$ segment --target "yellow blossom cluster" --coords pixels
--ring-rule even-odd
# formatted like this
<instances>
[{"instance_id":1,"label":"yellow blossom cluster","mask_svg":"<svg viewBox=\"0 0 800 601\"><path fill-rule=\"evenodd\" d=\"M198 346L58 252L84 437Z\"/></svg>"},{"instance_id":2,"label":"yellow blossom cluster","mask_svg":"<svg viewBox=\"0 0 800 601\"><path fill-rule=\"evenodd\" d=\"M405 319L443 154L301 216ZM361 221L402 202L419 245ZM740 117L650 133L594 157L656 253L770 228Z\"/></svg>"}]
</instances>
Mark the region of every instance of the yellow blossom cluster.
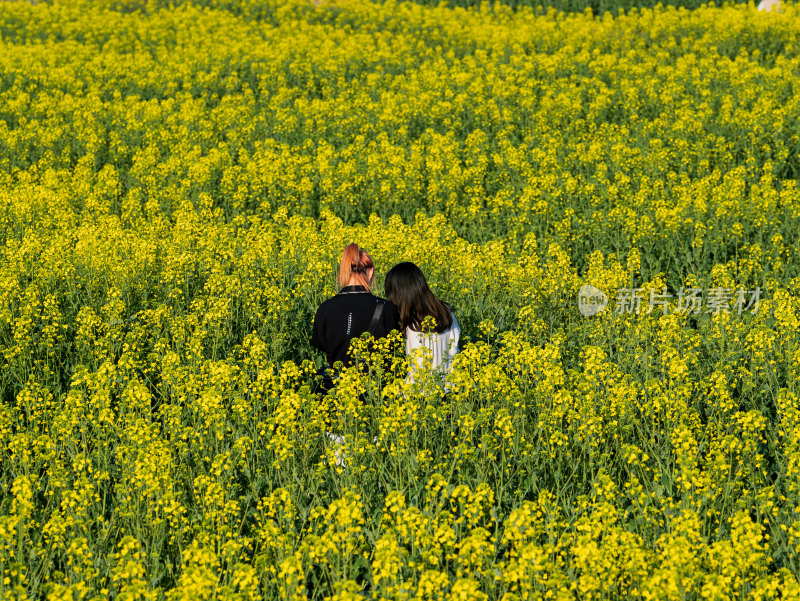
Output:
<instances>
[{"instance_id":1,"label":"yellow blossom cluster","mask_svg":"<svg viewBox=\"0 0 800 601\"><path fill-rule=\"evenodd\" d=\"M766 14L749 5L643 9L600 16L484 3L471 9L391 0L50 0L0 3L0 599L160 599L637 600L800 599L800 188L799 19L794 5ZM309 342L314 311L334 290L334 273L343 247L354 240L374 257L379 295L387 269L403 260L419 264L436 294L452 306L462 329L461 346L446 384L402 354L400 337L353 341L354 363L327 395L314 386L321 358ZM676 297L692 290L717 291L717 309L653 310L653 294ZM609 296L606 309L589 318L578 312L578 292L587 283ZM639 312L617 298L619 289L641 292ZM760 300L736 311L738 289Z\"/></svg>"}]
</instances>

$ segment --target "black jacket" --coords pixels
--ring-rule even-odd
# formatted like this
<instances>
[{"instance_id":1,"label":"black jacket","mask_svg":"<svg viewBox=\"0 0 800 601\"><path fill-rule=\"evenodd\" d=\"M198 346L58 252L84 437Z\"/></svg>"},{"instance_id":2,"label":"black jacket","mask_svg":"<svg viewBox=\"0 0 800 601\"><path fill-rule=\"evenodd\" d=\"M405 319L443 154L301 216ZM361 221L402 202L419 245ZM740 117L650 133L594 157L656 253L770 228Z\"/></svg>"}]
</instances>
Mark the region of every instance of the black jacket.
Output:
<instances>
[{"instance_id":1,"label":"black jacket","mask_svg":"<svg viewBox=\"0 0 800 601\"><path fill-rule=\"evenodd\" d=\"M399 329L399 313L391 301L378 298L359 286L348 286L342 288L338 294L322 303L316 313L314 320L311 342L313 346L324 352L330 365L338 361L351 366L352 360L348 353L350 340L367 332L378 302L385 302L379 322L372 333L375 338L382 338L395 329Z\"/></svg>"}]
</instances>

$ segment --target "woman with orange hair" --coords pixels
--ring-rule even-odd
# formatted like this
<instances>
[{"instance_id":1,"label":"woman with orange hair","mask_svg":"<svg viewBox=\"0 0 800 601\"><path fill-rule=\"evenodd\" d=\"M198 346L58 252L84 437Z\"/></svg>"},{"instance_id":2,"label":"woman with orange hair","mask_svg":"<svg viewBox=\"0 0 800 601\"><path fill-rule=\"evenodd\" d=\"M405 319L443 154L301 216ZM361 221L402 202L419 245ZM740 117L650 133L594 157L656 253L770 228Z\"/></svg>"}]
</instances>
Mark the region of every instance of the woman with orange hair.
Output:
<instances>
[{"instance_id":1,"label":"woman with orange hair","mask_svg":"<svg viewBox=\"0 0 800 601\"><path fill-rule=\"evenodd\" d=\"M349 354L349 341L368 331L375 338L383 338L399 326L399 316L396 308L392 302L372 295L372 289L374 282L374 263L369 254L354 243L345 247L336 278L337 294L321 304L315 315L311 341L313 346L324 352L330 366L339 361L346 365L352 365L352 358Z\"/></svg>"}]
</instances>

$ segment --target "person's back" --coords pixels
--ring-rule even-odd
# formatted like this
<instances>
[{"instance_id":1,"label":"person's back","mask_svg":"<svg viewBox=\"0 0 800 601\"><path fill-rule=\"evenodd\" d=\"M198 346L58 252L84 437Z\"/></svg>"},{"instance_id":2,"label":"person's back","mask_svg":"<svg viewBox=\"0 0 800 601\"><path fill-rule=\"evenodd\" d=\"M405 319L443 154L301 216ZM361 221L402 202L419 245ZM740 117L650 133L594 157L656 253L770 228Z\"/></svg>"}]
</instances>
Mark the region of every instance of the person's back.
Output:
<instances>
[{"instance_id":1,"label":"person's back","mask_svg":"<svg viewBox=\"0 0 800 601\"><path fill-rule=\"evenodd\" d=\"M327 361L331 365L338 361L348 366L353 362L349 354L350 341L366 332L370 333L376 338L382 338L398 327L397 310L391 302L377 297L359 286L344 286L338 294L322 303L316 314L311 343L326 354ZM372 324L377 312L379 312L374 324Z\"/></svg>"},{"instance_id":2,"label":"person's back","mask_svg":"<svg viewBox=\"0 0 800 601\"><path fill-rule=\"evenodd\" d=\"M444 374L451 369L453 360L458 352L458 345L460 337L460 328L455 316L450 312L452 322L449 328L440 332L432 331L420 331L409 328L404 329L406 355L419 357L423 360L417 364L424 363L425 358L429 356L431 368ZM420 356L420 349L427 349L424 357Z\"/></svg>"}]
</instances>

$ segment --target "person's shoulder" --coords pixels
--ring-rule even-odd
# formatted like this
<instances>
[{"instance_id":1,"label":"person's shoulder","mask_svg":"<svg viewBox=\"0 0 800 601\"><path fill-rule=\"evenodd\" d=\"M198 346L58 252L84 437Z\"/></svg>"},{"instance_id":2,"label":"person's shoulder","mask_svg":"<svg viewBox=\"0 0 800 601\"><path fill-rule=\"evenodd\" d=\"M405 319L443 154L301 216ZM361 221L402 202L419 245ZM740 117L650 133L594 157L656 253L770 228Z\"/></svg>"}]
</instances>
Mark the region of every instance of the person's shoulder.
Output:
<instances>
[{"instance_id":1,"label":"person's shoulder","mask_svg":"<svg viewBox=\"0 0 800 601\"><path fill-rule=\"evenodd\" d=\"M339 304L341 297L337 296L334 296L327 299L320 304L317 310L317 314L324 314L329 311L335 308Z\"/></svg>"},{"instance_id":2,"label":"person's shoulder","mask_svg":"<svg viewBox=\"0 0 800 601\"><path fill-rule=\"evenodd\" d=\"M380 297L373 295L376 303L381 303L392 310L393 313L398 313L399 315L398 309L394 303L391 300Z\"/></svg>"},{"instance_id":3,"label":"person's shoulder","mask_svg":"<svg viewBox=\"0 0 800 601\"><path fill-rule=\"evenodd\" d=\"M331 306L331 305L335 304L336 300L337 300L337 296L333 296L323 301L319 306L320 308L327 307Z\"/></svg>"},{"instance_id":4,"label":"person's shoulder","mask_svg":"<svg viewBox=\"0 0 800 601\"><path fill-rule=\"evenodd\" d=\"M443 336L456 337L460 336L460 326L453 311L451 309L450 313L452 322L449 328L442 333Z\"/></svg>"},{"instance_id":5,"label":"person's shoulder","mask_svg":"<svg viewBox=\"0 0 800 601\"><path fill-rule=\"evenodd\" d=\"M396 329L399 324L399 311L398 309L391 300L376 296L374 296L376 303L383 306L382 313L383 313L382 318L383 323L390 329Z\"/></svg>"}]
</instances>

